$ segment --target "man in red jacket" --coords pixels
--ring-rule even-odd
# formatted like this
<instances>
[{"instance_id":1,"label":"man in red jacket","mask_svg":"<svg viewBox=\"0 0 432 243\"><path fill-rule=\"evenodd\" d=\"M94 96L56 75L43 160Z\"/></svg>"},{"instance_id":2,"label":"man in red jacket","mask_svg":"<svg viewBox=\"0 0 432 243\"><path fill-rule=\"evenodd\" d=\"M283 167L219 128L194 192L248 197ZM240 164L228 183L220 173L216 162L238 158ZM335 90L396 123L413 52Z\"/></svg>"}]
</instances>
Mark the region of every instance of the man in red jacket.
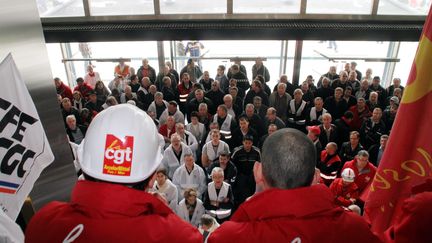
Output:
<instances>
[{"instance_id":1,"label":"man in red jacket","mask_svg":"<svg viewBox=\"0 0 432 243\"><path fill-rule=\"evenodd\" d=\"M56 90L58 95L61 95L62 98L68 98L72 101L73 99L72 90L62 82L60 78L56 77L55 79L54 77L54 84L55 82Z\"/></svg>"},{"instance_id":2,"label":"man in red jacket","mask_svg":"<svg viewBox=\"0 0 432 243\"><path fill-rule=\"evenodd\" d=\"M376 171L376 167L370 162L369 161L369 153L365 150L360 150L354 160L345 163L342 170L349 168L353 170L355 174L355 181L354 181L358 187L360 196L362 194L363 190L367 187L369 183L371 183L375 175Z\"/></svg>"},{"instance_id":3,"label":"man in red jacket","mask_svg":"<svg viewBox=\"0 0 432 243\"><path fill-rule=\"evenodd\" d=\"M145 192L148 188L153 188L156 171L160 165L161 157L157 136L157 131L152 119L137 107L127 104L121 104L109 108L98 114L89 126L86 138L80 145L78 152L78 156L85 179L78 181L72 193L70 203L58 202L51 202L40 210L31 220L26 230L25 242L198 242L202 242L202 237L198 230L175 215L165 202L156 195Z\"/></svg>"},{"instance_id":4,"label":"man in red jacket","mask_svg":"<svg viewBox=\"0 0 432 243\"><path fill-rule=\"evenodd\" d=\"M208 243L221 242L326 242L346 242L348 238L350 242L379 242L378 238L372 234L364 220L360 217L341 208L334 203L334 196L328 188L322 185L311 185L315 172L316 155L313 143L302 132L291 129L282 129L272 134L266 141L263 146L261 163L256 162L254 168L254 175L258 188L263 190L241 205L231 219L223 224L208 239Z\"/></svg>"}]
</instances>

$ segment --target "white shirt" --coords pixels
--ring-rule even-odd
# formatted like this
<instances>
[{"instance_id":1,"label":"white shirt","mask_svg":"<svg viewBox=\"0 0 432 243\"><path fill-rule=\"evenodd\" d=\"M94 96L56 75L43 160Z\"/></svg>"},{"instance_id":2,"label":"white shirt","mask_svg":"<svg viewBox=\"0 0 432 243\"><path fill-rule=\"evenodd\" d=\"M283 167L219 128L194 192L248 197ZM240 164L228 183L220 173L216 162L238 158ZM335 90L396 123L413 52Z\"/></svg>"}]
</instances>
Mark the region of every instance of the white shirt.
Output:
<instances>
[{"instance_id":1,"label":"white shirt","mask_svg":"<svg viewBox=\"0 0 432 243\"><path fill-rule=\"evenodd\" d=\"M97 81L101 81L102 80L98 72L94 72L93 71L94 75L93 77L89 75L89 73L86 74L84 78L84 82L91 86L93 90L94 88L95 90L95 86L97 82Z\"/></svg>"},{"instance_id":2,"label":"white shirt","mask_svg":"<svg viewBox=\"0 0 432 243\"><path fill-rule=\"evenodd\" d=\"M170 207L173 211L176 211L178 203L178 193L177 188L168 178L162 186L158 185L158 183L156 180L153 187L153 191L157 192L163 195L167 201Z\"/></svg>"},{"instance_id":3,"label":"white shirt","mask_svg":"<svg viewBox=\"0 0 432 243\"><path fill-rule=\"evenodd\" d=\"M180 162L177 158L172 147L172 145L169 145L165 150L163 155L162 164L167 170L168 176L169 178L173 178L173 175L177 168L184 164L184 155L187 154L192 154L192 153L191 149L186 145L187 144L181 143L182 151L182 153L180 157Z\"/></svg>"},{"instance_id":4,"label":"white shirt","mask_svg":"<svg viewBox=\"0 0 432 243\"><path fill-rule=\"evenodd\" d=\"M173 182L177 187L179 196L179 200L184 199L183 195L185 190L191 188L196 189L198 193L198 198L200 198L207 188L206 177L204 170L200 167L198 165L194 164L192 171L189 173L187 170L185 165L183 163L174 173L173 178Z\"/></svg>"},{"instance_id":5,"label":"white shirt","mask_svg":"<svg viewBox=\"0 0 432 243\"><path fill-rule=\"evenodd\" d=\"M193 212L192 220L189 219L189 212L186 206L186 202L185 199L181 200L177 208L177 215L181 218L195 226L198 226L200 223L201 218L204 213L205 213L205 209L201 200L197 198L197 201L194 213Z\"/></svg>"}]
</instances>

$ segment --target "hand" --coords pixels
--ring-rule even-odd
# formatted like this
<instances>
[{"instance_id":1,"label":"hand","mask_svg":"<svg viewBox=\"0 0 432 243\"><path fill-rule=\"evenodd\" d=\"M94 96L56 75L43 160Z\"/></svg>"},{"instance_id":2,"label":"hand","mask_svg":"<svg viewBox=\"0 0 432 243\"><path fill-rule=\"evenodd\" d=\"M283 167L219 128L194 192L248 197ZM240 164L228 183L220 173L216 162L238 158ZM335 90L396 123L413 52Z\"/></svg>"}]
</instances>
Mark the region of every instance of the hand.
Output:
<instances>
[{"instance_id":1,"label":"hand","mask_svg":"<svg viewBox=\"0 0 432 243\"><path fill-rule=\"evenodd\" d=\"M352 198L349 199L354 205L356 201L356 199Z\"/></svg>"},{"instance_id":2,"label":"hand","mask_svg":"<svg viewBox=\"0 0 432 243\"><path fill-rule=\"evenodd\" d=\"M320 183L320 170L317 168L315 168L315 172L313 180L311 184L311 185L315 185Z\"/></svg>"}]
</instances>

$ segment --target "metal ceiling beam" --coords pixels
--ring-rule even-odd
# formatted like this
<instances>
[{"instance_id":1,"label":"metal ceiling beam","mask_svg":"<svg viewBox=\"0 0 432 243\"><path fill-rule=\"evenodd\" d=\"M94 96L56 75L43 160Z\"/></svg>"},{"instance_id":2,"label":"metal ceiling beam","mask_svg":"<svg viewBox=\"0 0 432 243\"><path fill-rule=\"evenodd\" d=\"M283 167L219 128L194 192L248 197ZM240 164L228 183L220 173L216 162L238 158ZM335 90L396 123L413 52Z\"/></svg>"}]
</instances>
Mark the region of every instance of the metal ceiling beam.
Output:
<instances>
[{"instance_id":1,"label":"metal ceiling beam","mask_svg":"<svg viewBox=\"0 0 432 243\"><path fill-rule=\"evenodd\" d=\"M425 21L426 16L402 15L362 15L356 14L352 15L344 14L270 14L242 14L238 13L232 14L212 14L170 14L148 15L124 15L102 16L92 16L70 17L47 17L41 18L42 24L57 23L68 23L101 22L145 21L151 21L188 20L190 21L197 20L201 21L206 20L257 20L263 21L272 20L323 20L350 21L358 20L365 21Z\"/></svg>"},{"instance_id":2,"label":"metal ceiling beam","mask_svg":"<svg viewBox=\"0 0 432 243\"><path fill-rule=\"evenodd\" d=\"M319 20L315 19L293 20L226 20L164 20L142 21L89 21L81 22L67 21L53 22L52 20L43 22L43 27L45 38L48 43L71 42L116 41L149 40L182 40L189 39L212 40L246 40L250 39L263 40L324 40L328 39L337 40L360 40L393 41L418 41L425 20L410 21L396 20L391 21L377 20Z\"/></svg>"}]
</instances>

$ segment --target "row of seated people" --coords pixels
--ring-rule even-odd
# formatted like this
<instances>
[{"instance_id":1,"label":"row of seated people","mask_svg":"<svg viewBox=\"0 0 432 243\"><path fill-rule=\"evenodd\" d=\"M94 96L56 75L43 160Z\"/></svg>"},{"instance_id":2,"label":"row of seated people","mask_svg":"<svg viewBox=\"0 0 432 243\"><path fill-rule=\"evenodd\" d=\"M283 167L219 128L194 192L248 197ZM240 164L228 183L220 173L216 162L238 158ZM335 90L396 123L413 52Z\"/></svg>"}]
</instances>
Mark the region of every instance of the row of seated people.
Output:
<instances>
[{"instance_id":1,"label":"row of seated people","mask_svg":"<svg viewBox=\"0 0 432 243\"><path fill-rule=\"evenodd\" d=\"M167 103L157 101L155 95L159 90L163 95L163 100L168 102L174 100L179 104L181 112L185 115L190 123L190 112L198 110L199 104L206 103L210 114L214 114L218 105L231 102L224 100L227 93L232 95L232 105L228 107L233 116L241 114L249 103L254 104L254 100L256 100L256 112L264 117L267 107L275 107L278 116L286 123L293 120L287 120L290 115L303 116L315 105L314 98L321 97L325 109L333 115L334 119L340 118L346 110L356 104L358 98L365 99L370 112L376 107L383 109L390 103L390 99L395 95L400 101L403 89L398 78L393 79L394 84L386 90L380 84L378 75L371 80L365 79L358 85L359 81L348 79L345 71L341 71L340 75L324 74L316 88L313 78L309 77L298 87L288 82L286 74L281 76L279 82L285 84L285 93L282 87L275 86L272 93L267 85L263 76L257 75L251 85L247 79L233 78L225 86L218 79L214 80L205 75L199 82L191 80L189 73L183 73L179 82L172 74L175 70L166 66L166 70L162 71L162 79L159 83L145 76L141 80L139 75L132 75L130 80L119 78L114 79L110 84L108 90L103 83L96 81L94 87L97 97L97 102L93 102L97 108L90 106L89 109L93 112L100 110L111 90L118 103L123 103L133 99L138 106L147 111L151 105L151 110L156 112L157 119L167 107ZM82 107L88 99L89 93L93 88L82 78L78 78L74 91L79 91L84 99L77 94L73 97L67 90L68 88L58 80L56 81L57 91L63 98L67 97L71 100L75 100L76 106ZM230 67L230 73L236 72L243 73L237 64ZM224 66L219 66L218 75L226 76ZM299 93L296 88L300 88L302 96L298 99ZM342 88L342 95L339 91L334 92L336 88ZM200 89L204 92L195 93L196 89ZM297 102L291 102L293 96ZM359 71L351 71L353 75ZM253 99L258 96L262 100ZM300 103L301 99L307 104Z\"/></svg>"},{"instance_id":2,"label":"row of seated people","mask_svg":"<svg viewBox=\"0 0 432 243\"><path fill-rule=\"evenodd\" d=\"M365 131L362 141L367 148L375 143L379 140L380 133L389 133L393 124L397 111L399 103L399 98L393 96L390 100L390 105L383 111L378 107L373 108L371 112L367 101L361 97L356 100L357 104L350 107L340 119L334 119L334 115L326 109L320 97L315 98L314 105L307 113L302 96L301 90L297 90L292 103L294 107L294 114L290 112L286 122L279 116L277 108L273 107L269 107L264 111L262 104L259 97L254 97L254 104L249 103L245 107L245 111L238 115L234 112L232 98L230 94L224 95L224 105L219 105L214 115L210 113L207 102L203 102L199 104L196 110L192 111L189 117L191 123L195 128L198 123L202 123L207 131L212 121L218 123L221 130L229 137L234 131L246 133L248 132L240 121L240 117L246 117L256 138L264 136L269 125L274 124L281 128L286 126L297 128L306 132L306 125L310 125L323 124L327 130L333 130L331 140L337 142L340 147L343 141L347 141L349 136L347 132L355 130ZM154 98L155 98L148 110L149 114L155 119L155 122L162 126L166 124L169 116L173 116L176 122L184 123L185 119L183 114L175 101L166 102L163 98L163 94L156 92ZM83 125L88 125L93 115L104 108L90 111L91 107L97 102L97 95L92 91L85 106L78 106L75 98L73 106L69 98L62 98L61 105L64 118L68 115L72 114L76 116L78 124ZM111 95L104 105L108 106L118 102ZM200 142L204 133L200 127L195 134ZM334 92L336 98L342 92L338 87ZM378 136L367 136L370 131L377 132ZM195 91L198 98L203 92L199 89ZM242 141L237 139L237 141L231 148L239 145ZM334 134L337 134L336 129L330 129L335 126L339 129L339 136ZM164 136L169 142L169 133ZM163 109L158 109L160 103ZM283 88L284 84L277 85ZM299 112L303 105L303 111ZM373 128L369 129L368 124ZM257 147L259 143L254 143ZM255 105L259 107L258 111ZM374 125L376 122L378 126Z\"/></svg>"}]
</instances>

